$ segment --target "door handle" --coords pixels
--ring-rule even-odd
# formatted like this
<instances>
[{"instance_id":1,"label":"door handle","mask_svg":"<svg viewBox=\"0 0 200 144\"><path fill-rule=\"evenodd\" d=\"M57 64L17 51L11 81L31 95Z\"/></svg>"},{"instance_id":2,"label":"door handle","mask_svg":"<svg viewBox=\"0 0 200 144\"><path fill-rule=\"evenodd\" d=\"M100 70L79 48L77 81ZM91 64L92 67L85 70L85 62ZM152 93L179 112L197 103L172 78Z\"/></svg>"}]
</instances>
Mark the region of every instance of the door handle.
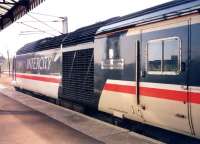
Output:
<instances>
[{"instance_id":1,"label":"door handle","mask_svg":"<svg viewBox=\"0 0 200 144\"><path fill-rule=\"evenodd\" d=\"M186 118L186 116L182 114L176 113L178 114L175 114L176 117L184 119Z\"/></svg>"}]
</instances>

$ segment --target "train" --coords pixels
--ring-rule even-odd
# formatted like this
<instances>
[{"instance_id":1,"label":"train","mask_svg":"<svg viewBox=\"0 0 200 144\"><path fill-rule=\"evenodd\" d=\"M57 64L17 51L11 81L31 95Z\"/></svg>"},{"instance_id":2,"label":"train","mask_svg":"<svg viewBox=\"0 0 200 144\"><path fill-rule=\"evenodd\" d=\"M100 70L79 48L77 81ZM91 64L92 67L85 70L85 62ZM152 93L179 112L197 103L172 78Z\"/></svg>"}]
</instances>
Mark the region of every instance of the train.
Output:
<instances>
[{"instance_id":1,"label":"train","mask_svg":"<svg viewBox=\"0 0 200 144\"><path fill-rule=\"evenodd\" d=\"M200 138L200 55L200 0L175 0L134 13L119 17L116 17L81 28L67 34L46 38L27 44L17 51L14 61L13 70L13 78L12 85L18 89L23 89L38 93L46 97L50 97L62 102L69 102L100 111L121 119L127 119L139 122L197 138Z\"/></svg>"}]
</instances>

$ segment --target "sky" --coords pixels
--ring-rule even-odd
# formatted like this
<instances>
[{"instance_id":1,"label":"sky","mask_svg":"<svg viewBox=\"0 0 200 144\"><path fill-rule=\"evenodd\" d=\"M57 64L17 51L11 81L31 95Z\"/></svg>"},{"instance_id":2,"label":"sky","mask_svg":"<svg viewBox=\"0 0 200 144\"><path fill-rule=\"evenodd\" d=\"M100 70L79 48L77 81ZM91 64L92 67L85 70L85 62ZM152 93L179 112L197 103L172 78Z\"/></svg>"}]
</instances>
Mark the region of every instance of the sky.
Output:
<instances>
[{"instance_id":1,"label":"sky","mask_svg":"<svg viewBox=\"0 0 200 144\"><path fill-rule=\"evenodd\" d=\"M141 10L163 3L167 2L172 0L46 0L46 1L21 18L5 29L0 32L0 54L6 55L8 49L11 56L14 56L16 51L24 45L30 42L46 37L50 37L58 35L62 32L62 19L59 17L68 17L68 27L69 33L81 27L85 26L114 17L118 16L122 16L128 14Z\"/></svg>"}]
</instances>

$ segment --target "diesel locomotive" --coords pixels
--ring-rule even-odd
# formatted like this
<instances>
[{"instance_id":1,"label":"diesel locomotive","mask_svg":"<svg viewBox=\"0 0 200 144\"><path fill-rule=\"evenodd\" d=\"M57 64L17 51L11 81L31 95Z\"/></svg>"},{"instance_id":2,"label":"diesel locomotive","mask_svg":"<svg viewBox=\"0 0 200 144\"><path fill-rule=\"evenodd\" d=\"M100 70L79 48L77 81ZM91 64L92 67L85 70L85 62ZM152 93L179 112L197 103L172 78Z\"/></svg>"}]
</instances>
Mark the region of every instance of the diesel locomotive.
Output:
<instances>
[{"instance_id":1,"label":"diesel locomotive","mask_svg":"<svg viewBox=\"0 0 200 144\"><path fill-rule=\"evenodd\" d=\"M176 0L121 17L116 17L81 28L73 32L59 36L42 39L28 44L17 51L14 61L13 84L16 88L29 90L58 100L77 104L101 111L122 119L124 118L148 124L170 130L176 132L200 138L200 42L199 38L200 34L200 0Z\"/></svg>"}]
</instances>

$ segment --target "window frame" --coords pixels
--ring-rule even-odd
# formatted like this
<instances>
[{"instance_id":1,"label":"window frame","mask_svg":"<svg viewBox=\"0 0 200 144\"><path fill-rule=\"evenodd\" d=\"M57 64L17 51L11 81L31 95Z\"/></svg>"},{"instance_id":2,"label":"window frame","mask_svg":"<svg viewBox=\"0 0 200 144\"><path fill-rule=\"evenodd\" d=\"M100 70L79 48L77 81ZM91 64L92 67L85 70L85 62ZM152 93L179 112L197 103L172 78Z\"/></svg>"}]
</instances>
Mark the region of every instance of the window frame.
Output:
<instances>
[{"instance_id":1,"label":"window frame","mask_svg":"<svg viewBox=\"0 0 200 144\"><path fill-rule=\"evenodd\" d=\"M176 36L172 37L163 38L159 39L149 40L146 45L146 68L147 74L154 75L176 75L180 74L181 70L182 52L182 45L180 37ZM178 67L177 71L164 71L164 66L163 68L164 60L164 55L165 57L164 53L165 53L164 41L169 40L174 40L172 39L177 39L178 41L178 50L179 48L178 52L179 51L178 55L179 53L178 58ZM149 51L148 49L149 43L158 42L156 41L161 41L162 43L162 54L161 59L162 57L161 62L161 71L149 71L148 66L148 51Z\"/></svg>"}]
</instances>

